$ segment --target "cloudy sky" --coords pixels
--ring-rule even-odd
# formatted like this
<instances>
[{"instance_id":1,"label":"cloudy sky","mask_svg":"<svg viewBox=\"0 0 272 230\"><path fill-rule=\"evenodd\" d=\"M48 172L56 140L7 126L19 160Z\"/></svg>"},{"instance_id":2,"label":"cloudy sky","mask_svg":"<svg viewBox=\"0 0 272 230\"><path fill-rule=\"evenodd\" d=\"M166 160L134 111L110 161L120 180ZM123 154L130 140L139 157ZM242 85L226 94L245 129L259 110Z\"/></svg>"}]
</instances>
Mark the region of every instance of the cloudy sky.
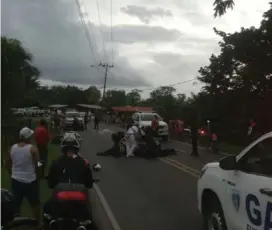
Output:
<instances>
[{"instance_id":1,"label":"cloudy sky","mask_svg":"<svg viewBox=\"0 0 272 230\"><path fill-rule=\"evenodd\" d=\"M258 26L262 17L262 13L268 9L268 0L235 0L236 4L234 10L219 18L213 19L213 0L112 0L112 34L111 30L111 5L110 0L78 0L92 41L91 46L88 45L84 28L79 16L76 0L2 0L1 13L2 26L1 30L2 34L19 39L28 50L33 53L36 65L40 68L42 75L41 84L73 84L85 87L89 85L96 85L101 88L103 81L104 71L102 67L95 68L90 66L105 62L114 64L114 68L110 69L108 76L108 88L126 89L127 90L135 88L144 89L185 81L195 78L200 67L206 65L211 54L218 52L218 38L213 31L213 27L228 32L236 31L241 27ZM202 85L189 82L175 86L178 92L187 94L199 91ZM149 90L144 90L144 95L148 95ZM98 16L97 1L100 13Z\"/></svg>"}]
</instances>

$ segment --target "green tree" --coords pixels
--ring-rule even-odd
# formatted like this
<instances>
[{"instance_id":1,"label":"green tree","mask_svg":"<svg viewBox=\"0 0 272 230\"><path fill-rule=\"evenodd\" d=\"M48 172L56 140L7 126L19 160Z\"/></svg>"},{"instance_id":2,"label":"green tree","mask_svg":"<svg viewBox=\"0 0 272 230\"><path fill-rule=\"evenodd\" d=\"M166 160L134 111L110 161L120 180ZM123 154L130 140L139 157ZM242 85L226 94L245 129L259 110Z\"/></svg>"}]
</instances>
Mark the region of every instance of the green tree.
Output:
<instances>
[{"instance_id":1,"label":"green tree","mask_svg":"<svg viewBox=\"0 0 272 230\"><path fill-rule=\"evenodd\" d=\"M1 84L2 96L2 108L4 112L8 112L9 108L18 106L22 100L27 97L35 91L39 85L38 78L40 74L38 69L32 64L33 57L27 50L23 48L22 44L17 39L13 39L5 37L1 37L2 52L1 53L1 72L2 80Z\"/></svg>"},{"instance_id":2,"label":"green tree","mask_svg":"<svg viewBox=\"0 0 272 230\"><path fill-rule=\"evenodd\" d=\"M101 93L97 88L96 86L90 86L89 88L84 91L86 95L87 100L89 104L99 104L100 99L101 97Z\"/></svg>"},{"instance_id":3,"label":"green tree","mask_svg":"<svg viewBox=\"0 0 272 230\"><path fill-rule=\"evenodd\" d=\"M159 88L155 90L154 90L150 93L150 97L149 101L153 108L159 113L167 120L171 119L174 116L176 116L175 107L176 109L176 99L174 95L172 94L177 90L173 87L169 86L163 86Z\"/></svg>"},{"instance_id":4,"label":"green tree","mask_svg":"<svg viewBox=\"0 0 272 230\"><path fill-rule=\"evenodd\" d=\"M216 17L224 15L229 8L233 9L234 3L234 1L232 0L215 0L213 4L214 8L214 17Z\"/></svg>"},{"instance_id":5,"label":"green tree","mask_svg":"<svg viewBox=\"0 0 272 230\"><path fill-rule=\"evenodd\" d=\"M139 104L141 101L141 94L140 96L141 90L135 89L132 90L132 91L126 94L126 99L127 103L126 104L130 106L135 106L139 105Z\"/></svg>"},{"instance_id":6,"label":"green tree","mask_svg":"<svg viewBox=\"0 0 272 230\"><path fill-rule=\"evenodd\" d=\"M125 106L126 104L126 94L124 90L108 90L105 95L104 103L106 107L119 106Z\"/></svg>"},{"instance_id":7,"label":"green tree","mask_svg":"<svg viewBox=\"0 0 272 230\"><path fill-rule=\"evenodd\" d=\"M271 34L272 28L272 21L271 4L270 9L265 13L260 27L256 28L252 27L247 29L241 27L241 31L230 34L215 30L218 35L222 37L222 42L219 43L222 52L216 56L212 54L209 65L199 69L200 76L199 80L205 84L203 91L210 95L210 109L215 117L220 117L222 131L230 130L230 127L240 127L241 131L241 124L246 123L249 118L253 117L258 120L260 126L267 127L270 122L267 116L272 116L271 106L269 106L269 100L271 104L272 96L272 65L271 67L272 59L271 55L272 49L272 38Z\"/></svg>"}]
</instances>

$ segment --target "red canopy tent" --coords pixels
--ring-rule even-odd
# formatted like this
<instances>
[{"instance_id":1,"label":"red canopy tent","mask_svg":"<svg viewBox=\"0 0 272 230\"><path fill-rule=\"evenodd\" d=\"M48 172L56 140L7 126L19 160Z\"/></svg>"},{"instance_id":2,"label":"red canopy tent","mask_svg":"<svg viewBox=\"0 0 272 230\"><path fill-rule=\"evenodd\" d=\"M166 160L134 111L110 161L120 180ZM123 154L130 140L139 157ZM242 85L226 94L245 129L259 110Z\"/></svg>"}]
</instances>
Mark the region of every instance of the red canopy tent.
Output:
<instances>
[{"instance_id":1,"label":"red canopy tent","mask_svg":"<svg viewBox=\"0 0 272 230\"><path fill-rule=\"evenodd\" d=\"M122 107L112 107L112 111L113 110L116 112L152 112L152 108L150 107L139 107L135 106L137 107L129 106L126 106Z\"/></svg>"}]
</instances>

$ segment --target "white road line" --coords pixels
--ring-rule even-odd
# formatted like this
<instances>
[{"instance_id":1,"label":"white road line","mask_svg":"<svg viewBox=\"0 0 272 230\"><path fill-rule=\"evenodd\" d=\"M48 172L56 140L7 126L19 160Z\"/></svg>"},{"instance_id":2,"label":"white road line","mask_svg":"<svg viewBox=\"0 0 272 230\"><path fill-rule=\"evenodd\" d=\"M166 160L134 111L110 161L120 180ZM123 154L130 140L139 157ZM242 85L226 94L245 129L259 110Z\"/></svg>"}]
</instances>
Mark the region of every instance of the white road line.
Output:
<instances>
[{"instance_id":1,"label":"white road line","mask_svg":"<svg viewBox=\"0 0 272 230\"><path fill-rule=\"evenodd\" d=\"M101 191L98 185L96 184L94 184L94 188L104 209L109 220L112 226L113 230L121 230L121 228L116 219L110 207Z\"/></svg>"}]
</instances>

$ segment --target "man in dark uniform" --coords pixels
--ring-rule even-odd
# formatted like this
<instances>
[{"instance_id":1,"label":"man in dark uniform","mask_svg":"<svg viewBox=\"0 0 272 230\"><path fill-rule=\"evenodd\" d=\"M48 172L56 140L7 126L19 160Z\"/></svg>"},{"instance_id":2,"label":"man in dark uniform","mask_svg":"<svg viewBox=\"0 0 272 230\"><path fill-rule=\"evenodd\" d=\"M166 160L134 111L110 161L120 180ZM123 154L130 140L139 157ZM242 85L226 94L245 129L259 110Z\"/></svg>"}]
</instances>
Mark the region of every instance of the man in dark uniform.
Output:
<instances>
[{"instance_id":1,"label":"man in dark uniform","mask_svg":"<svg viewBox=\"0 0 272 230\"><path fill-rule=\"evenodd\" d=\"M198 124L198 115L196 109L192 108L190 110L191 117L190 115L191 131L191 135L192 147L192 151L191 156L199 156L198 149Z\"/></svg>"},{"instance_id":2,"label":"man in dark uniform","mask_svg":"<svg viewBox=\"0 0 272 230\"><path fill-rule=\"evenodd\" d=\"M199 156L198 149L198 131L197 126L194 122L194 124L192 124L191 130L192 146L192 151L191 156Z\"/></svg>"}]
</instances>

